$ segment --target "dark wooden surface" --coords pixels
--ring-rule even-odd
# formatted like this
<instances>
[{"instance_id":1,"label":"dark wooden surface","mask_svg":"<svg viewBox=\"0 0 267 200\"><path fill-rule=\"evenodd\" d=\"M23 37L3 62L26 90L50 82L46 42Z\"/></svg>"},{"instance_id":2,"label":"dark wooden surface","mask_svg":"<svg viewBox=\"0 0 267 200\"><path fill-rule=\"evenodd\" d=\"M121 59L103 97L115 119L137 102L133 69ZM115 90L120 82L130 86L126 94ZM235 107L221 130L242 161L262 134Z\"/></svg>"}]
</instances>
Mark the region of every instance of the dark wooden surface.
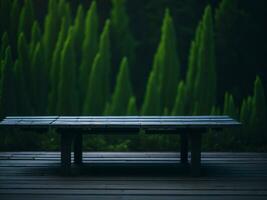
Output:
<instances>
[{"instance_id":1,"label":"dark wooden surface","mask_svg":"<svg viewBox=\"0 0 267 200\"><path fill-rule=\"evenodd\" d=\"M36 199L57 199L61 200L66 199L88 200L95 199L123 199L127 200L138 199L160 200L165 199L178 199L193 200L220 199L224 200L231 199L263 199L267 199L267 153L202 153L202 172L204 176L197 178L192 178L189 174L188 168L180 164L179 153L110 153L104 153L100 152L90 153L84 153L84 165L80 168L75 168L76 172L70 177L64 177L57 175L60 168L60 152L2 152L0 155L0 199L4 200L8 199L19 200L25 199L29 200Z\"/></svg>"},{"instance_id":2,"label":"dark wooden surface","mask_svg":"<svg viewBox=\"0 0 267 200\"><path fill-rule=\"evenodd\" d=\"M97 116L93 117L87 116L63 116L25 116L23 117L19 116L17 117L7 117L3 119L0 123L0 127L17 127L36 127L45 128L49 127L56 128L103 128L129 128L136 129L143 128L162 129L167 130L173 128L222 128L232 126L238 126L241 124L228 116L108 116Z\"/></svg>"}]
</instances>

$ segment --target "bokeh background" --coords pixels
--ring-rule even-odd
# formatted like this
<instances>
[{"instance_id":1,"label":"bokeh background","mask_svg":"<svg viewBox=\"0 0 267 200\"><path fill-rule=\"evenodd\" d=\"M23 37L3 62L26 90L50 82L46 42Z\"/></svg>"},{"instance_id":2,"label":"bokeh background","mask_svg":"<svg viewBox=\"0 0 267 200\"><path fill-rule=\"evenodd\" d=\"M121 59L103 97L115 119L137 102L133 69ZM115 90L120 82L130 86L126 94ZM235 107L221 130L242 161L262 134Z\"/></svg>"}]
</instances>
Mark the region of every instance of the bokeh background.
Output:
<instances>
[{"instance_id":1,"label":"bokeh background","mask_svg":"<svg viewBox=\"0 0 267 200\"><path fill-rule=\"evenodd\" d=\"M266 57L267 53L266 38L266 0L253 1L249 0L110 0L0 0L0 34L1 38L0 51L0 113L2 118L9 115L211 115L229 115L243 123L242 129L226 130L222 133L209 133L204 138L204 150L239 151L266 151L267 147L266 103L267 75ZM179 148L179 136L145 135L141 133L137 136L86 136L84 146L87 150L174 150ZM53 131L43 134L4 130L0 136L0 150L58 150L59 139Z\"/></svg>"}]
</instances>

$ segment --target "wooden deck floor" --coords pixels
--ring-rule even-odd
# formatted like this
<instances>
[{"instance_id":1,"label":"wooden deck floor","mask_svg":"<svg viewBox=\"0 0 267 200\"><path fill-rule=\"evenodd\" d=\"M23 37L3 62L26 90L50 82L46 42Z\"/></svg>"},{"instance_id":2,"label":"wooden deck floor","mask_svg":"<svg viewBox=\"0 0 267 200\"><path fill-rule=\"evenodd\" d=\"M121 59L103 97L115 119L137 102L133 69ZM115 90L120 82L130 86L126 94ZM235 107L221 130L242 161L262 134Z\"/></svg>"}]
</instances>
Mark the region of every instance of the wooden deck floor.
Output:
<instances>
[{"instance_id":1,"label":"wooden deck floor","mask_svg":"<svg viewBox=\"0 0 267 200\"><path fill-rule=\"evenodd\" d=\"M127 200L138 199L149 199L153 200L172 199L194 200L221 199L251 199L255 200L260 199L267 199L267 153L202 153L202 177L198 178L191 177L187 168L179 164L179 153L83 153L85 164L79 169L74 166L74 174L70 177L63 177L58 174L60 164L59 153L55 152L0 152L0 200L11 199L26 200L39 199L82 199L86 200L95 199L123 199Z\"/></svg>"}]
</instances>

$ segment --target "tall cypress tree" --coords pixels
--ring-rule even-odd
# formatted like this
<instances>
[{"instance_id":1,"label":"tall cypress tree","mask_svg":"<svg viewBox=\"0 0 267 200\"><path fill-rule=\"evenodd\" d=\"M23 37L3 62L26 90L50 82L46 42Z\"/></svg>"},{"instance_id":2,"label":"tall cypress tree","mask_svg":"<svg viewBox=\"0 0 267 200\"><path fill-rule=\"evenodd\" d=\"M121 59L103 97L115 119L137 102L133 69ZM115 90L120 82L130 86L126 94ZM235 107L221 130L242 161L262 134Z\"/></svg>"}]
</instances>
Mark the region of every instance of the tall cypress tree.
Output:
<instances>
[{"instance_id":1,"label":"tall cypress tree","mask_svg":"<svg viewBox=\"0 0 267 200\"><path fill-rule=\"evenodd\" d=\"M109 109L105 111L104 109L102 108L107 106L104 98L105 94L103 87L99 88L99 85L100 87L102 83L101 78L103 78L104 73L102 67L102 59L100 54L98 53L95 58L93 64L92 70L91 70L89 82L88 86L88 90L86 94L86 98L84 104L83 113L86 115L101 115L104 111L108 113Z\"/></svg>"},{"instance_id":2,"label":"tall cypress tree","mask_svg":"<svg viewBox=\"0 0 267 200\"><path fill-rule=\"evenodd\" d=\"M255 81L254 84L254 92L252 102L251 118L250 121L251 127L253 127L253 133L257 136L254 136L254 140L256 141L256 144L262 144L262 145L266 144L267 137L266 132L266 122L267 118L266 109L266 101L263 86L260 78L257 76Z\"/></svg>"},{"instance_id":3,"label":"tall cypress tree","mask_svg":"<svg viewBox=\"0 0 267 200\"><path fill-rule=\"evenodd\" d=\"M220 115L221 113L220 108L215 106L213 106L211 110L210 116L211 115Z\"/></svg>"},{"instance_id":4,"label":"tall cypress tree","mask_svg":"<svg viewBox=\"0 0 267 200\"><path fill-rule=\"evenodd\" d=\"M129 25L129 18L126 11L125 4L125 0L112 0L111 21L111 35L113 58L114 63L113 64L118 67L121 60L125 55L127 57L129 62L130 66L134 66L135 50L135 42L132 34L131 33ZM132 75L132 72L136 71L137 69L133 70L129 69Z\"/></svg>"},{"instance_id":5,"label":"tall cypress tree","mask_svg":"<svg viewBox=\"0 0 267 200\"><path fill-rule=\"evenodd\" d=\"M237 111L234 101L233 96L227 92L225 94L224 102L224 106L223 113L224 115L228 115L235 118L236 116L237 118Z\"/></svg>"},{"instance_id":6,"label":"tall cypress tree","mask_svg":"<svg viewBox=\"0 0 267 200\"><path fill-rule=\"evenodd\" d=\"M81 48L83 44L84 36L84 14L83 6L79 4L74 22L74 40L75 54L77 67L76 68L77 80L79 81L80 80L80 76L84 76L80 73L80 65L82 61L81 59L87 59L87 57L85 58L82 57L82 48ZM78 105L79 112L82 112L82 105L83 99L82 101L83 94L82 96L81 91L77 91L79 92L79 97L80 101ZM78 81L79 86L79 90L80 88L80 84Z\"/></svg>"},{"instance_id":7,"label":"tall cypress tree","mask_svg":"<svg viewBox=\"0 0 267 200\"><path fill-rule=\"evenodd\" d=\"M129 101L132 95L132 88L130 80L128 63L128 59L125 57L124 57L121 62L119 71L116 82L115 89L115 90L112 97L110 111L109 115L124 115L127 113L127 109Z\"/></svg>"},{"instance_id":8,"label":"tall cypress tree","mask_svg":"<svg viewBox=\"0 0 267 200\"><path fill-rule=\"evenodd\" d=\"M161 106L160 99L160 92L158 80L153 70L150 74L147 85L144 99L141 111L142 116L143 115L160 115L161 113L161 109L160 104Z\"/></svg>"},{"instance_id":9,"label":"tall cypress tree","mask_svg":"<svg viewBox=\"0 0 267 200\"><path fill-rule=\"evenodd\" d=\"M32 96L33 102L33 106L35 114L39 115L43 115L46 114L47 110L48 87L48 72L45 64L44 49L42 45L42 43L38 42L35 47L35 49L33 53L32 70L33 86L33 92L34 96Z\"/></svg>"},{"instance_id":10,"label":"tall cypress tree","mask_svg":"<svg viewBox=\"0 0 267 200\"><path fill-rule=\"evenodd\" d=\"M251 70L249 67L244 67L243 62L239 59L244 57L239 55L247 55L248 50L244 50L246 54L242 53L242 49L247 49L247 37L242 38L243 33L248 31L247 27L244 23L246 19L244 14L246 11L242 10L241 2L237 1L229 0L222 0L215 11L214 16L216 36L215 43L216 41L216 50L217 70L220 75L217 82L218 84L217 93L218 99L222 99L225 90L231 91L236 97L238 96L242 97L242 91L246 91L246 88L250 87L250 82L246 74L250 74ZM244 75L241 77L239 77L241 69Z\"/></svg>"},{"instance_id":11,"label":"tall cypress tree","mask_svg":"<svg viewBox=\"0 0 267 200\"><path fill-rule=\"evenodd\" d=\"M136 101L134 96L132 96L129 100L127 108L127 110L126 114L129 115L138 115L137 107L136 105Z\"/></svg>"},{"instance_id":12,"label":"tall cypress tree","mask_svg":"<svg viewBox=\"0 0 267 200\"><path fill-rule=\"evenodd\" d=\"M195 37L193 41L191 43L190 51L189 53L188 68L186 76L185 93L185 113L190 115L193 113L194 109L195 98L194 100L196 78L198 71L198 59L199 43L202 30L202 22L200 21L196 30Z\"/></svg>"},{"instance_id":13,"label":"tall cypress tree","mask_svg":"<svg viewBox=\"0 0 267 200\"><path fill-rule=\"evenodd\" d=\"M266 101L263 86L260 78L257 75L254 85L254 93L252 103L252 118L251 120L256 124L261 125L266 123L263 122L266 122Z\"/></svg>"},{"instance_id":14,"label":"tall cypress tree","mask_svg":"<svg viewBox=\"0 0 267 200\"><path fill-rule=\"evenodd\" d=\"M59 13L59 16L64 16L66 19L66 23L69 25L73 24L72 14L70 2L65 2L65 0L62 0L63 4L62 2L62 8ZM62 13L64 14L60 15L61 11Z\"/></svg>"},{"instance_id":15,"label":"tall cypress tree","mask_svg":"<svg viewBox=\"0 0 267 200\"><path fill-rule=\"evenodd\" d=\"M18 41L18 45L17 49L18 53L18 58L23 66L25 70L24 73L24 77L26 78L30 75L29 70L30 72L30 63L29 48L28 48L29 46L26 40L24 33L21 33L19 36Z\"/></svg>"},{"instance_id":16,"label":"tall cypress tree","mask_svg":"<svg viewBox=\"0 0 267 200\"><path fill-rule=\"evenodd\" d=\"M0 59L5 57L6 50L9 45L9 40L7 32L4 32L1 39L0 54Z\"/></svg>"},{"instance_id":17,"label":"tall cypress tree","mask_svg":"<svg viewBox=\"0 0 267 200\"><path fill-rule=\"evenodd\" d=\"M29 49L30 53L29 53L31 58L33 57L33 53L35 49L36 44L41 40L41 31L39 25L37 21L34 21L31 32L31 40L29 45Z\"/></svg>"},{"instance_id":18,"label":"tall cypress tree","mask_svg":"<svg viewBox=\"0 0 267 200\"><path fill-rule=\"evenodd\" d=\"M11 40L10 43L12 48L17 46L18 30L19 18L20 13L20 9L21 9L18 3L18 0L13 0L11 9L10 13L9 22L9 36ZM12 53L14 56L18 56L17 55L15 51L15 48L13 48ZM1 19L3 19L2 17Z\"/></svg>"},{"instance_id":19,"label":"tall cypress tree","mask_svg":"<svg viewBox=\"0 0 267 200\"><path fill-rule=\"evenodd\" d=\"M29 41L30 39L32 27L34 20L35 16L34 13L33 4L32 0L25 0L24 3L24 4L20 13L19 21L19 25L18 29L19 33L24 33L27 40Z\"/></svg>"},{"instance_id":20,"label":"tall cypress tree","mask_svg":"<svg viewBox=\"0 0 267 200\"><path fill-rule=\"evenodd\" d=\"M174 28L173 21L171 17L168 9L166 9L162 27L161 30L161 37L159 45L157 51L155 55L153 64L153 68L156 78L159 79L160 92L162 107L168 109L168 110L172 109L174 102L176 91L180 76L180 67L176 45L176 36ZM163 110L160 111L163 112Z\"/></svg>"},{"instance_id":21,"label":"tall cypress tree","mask_svg":"<svg viewBox=\"0 0 267 200\"><path fill-rule=\"evenodd\" d=\"M61 26L58 39L56 45L55 49L53 53L52 60L52 64L51 69L49 75L50 79L50 83L49 90L50 90L49 97L49 109L48 109L50 114L56 114L57 100L59 88L60 72L60 54L67 36L68 28L67 24L66 23L65 17L62 18Z\"/></svg>"},{"instance_id":22,"label":"tall cypress tree","mask_svg":"<svg viewBox=\"0 0 267 200\"><path fill-rule=\"evenodd\" d=\"M172 115L185 115L185 85L183 81L180 81L179 85L178 85L176 97L173 109L172 111Z\"/></svg>"},{"instance_id":23,"label":"tall cypress tree","mask_svg":"<svg viewBox=\"0 0 267 200\"><path fill-rule=\"evenodd\" d=\"M27 97L31 105L31 102L30 93L32 89L31 76L31 65L29 51L29 46L25 38L24 33L20 33L18 41L18 49L17 47L18 52L19 68L21 68L20 70L23 81L24 87L25 85L24 92L27 96Z\"/></svg>"},{"instance_id":24,"label":"tall cypress tree","mask_svg":"<svg viewBox=\"0 0 267 200\"><path fill-rule=\"evenodd\" d=\"M0 1L0 19L3 19L0 24L0 33L2 33L9 30L8 29L8 28L10 24L9 23L10 12L12 5L12 1L9 1L4 0Z\"/></svg>"},{"instance_id":25,"label":"tall cypress tree","mask_svg":"<svg viewBox=\"0 0 267 200\"><path fill-rule=\"evenodd\" d=\"M77 66L79 66L81 61L82 55L82 49L81 49L84 38L84 13L83 6L79 4L76 15L74 22L74 44L75 48L76 60ZM77 68L77 73L79 73L79 68ZM78 74L77 74L78 76L80 75Z\"/></svg>"},{"instance_id":26,"label":"tall cypress tree","mask_svg":"<svg viewBox=\"0 0 267 200\"><path fill-rule=\"evenodd\" d=\"M100 37L99 48L98 52L94 60L91 72L90 73L89 82L87 91L86 95L86 99L84 103L84 114L98 115L102 115L104 111L106 103L109 101L110 95L110 58L111 60L110 51L110 35L109 37L110 29L110 22L111 21L107 20L104 27L103 31Z\"/></svg>"},{"instance_id":27,"label":"tall cypress tree","mask_svg":"<svg viewBox=\"0 0 267 200\"><path fill-rule=\"evenodd\" d=\"M219 5L217 9L216 10L215 17L216 25L216 29L221 29L228 28L226 23L228 23L226 22L232 18L236 18L233 15L236 9L237 9L238 3L237 1L227 0L222 0Z\"/></svg>"},{"instance_id":28,"label":"tall cypress tree","mask_svg":"<svg viewBox=\"0 0 267 200\"><path fill-rule=\"evenodd\" d=\"M230 129L225 129L224 131L224 135L220 138L221 142L221 144L220 144L222 148L233 148L233 146L237 146L240 142L240 136L238 135L236 130L234 131ZM226 115L231 116L229 117L236 118L237 116L237 110L234 101L233 96L227 92L225 94L224 103L223 114Z\"/></svg>"},{"instance_id":29,"label":"tall cypress tree","mask_svg":"<svg viewBox=\"0 0 267 200\"><path fill-rule=\"evenodd\" d=\"M242 103L240 113L240 120L243 124L243 125L247 126L250 122L252 106L252 97L250 96L246 98L245 98Z\"/></svg>"},{"instance_id":30,"label":"tall cypress tree","mask_svg":"<svg viewBox=\"0 0 267 200\"><path fill-rule=\"evenodd\" d=\"M198 50L197 54L198 70L196 77L194 93L194 99L197 105L198 105L196 110L197 114L209 114L213 105L215 104L216 98L216 80L215 61L214 38L212 15L211 7L207 6L204 13L202 20L202 30L199 32L200 36Z\"/></svg>"},{"instance_id":31,"label":"tall cypress tree","mask_svg":"<svg viewBox=\"0 0 267 200\"><path fill-rule=\"evenodd\" d=\"M58 11L60 8L59 6L65 5L64 1L60 1L63 3L59 5L58 1L53 0L49 0L48 7L48 12L45 18L44 25L43 41L45 50L46 62L47 65L50 65L50 62L53 50L56 43L57 37L59 31L60 25L60 17Z\"/></svg>"},{"instance_id":32,"label":"tall cypress tree","mask_svg":"<svg viewBox=\"0 0 267 200\"><path fill-rule=\"evenodd\" d=\"M54 1L56 0L50 0L48 4L48 12L45 18L44 27L43 41L45 52L46 60L46 64L48 67L50 72L50 68L52 59L51 58L58 38L62 20L62 18L65 18L65 23L69 26L71 25L72 21L71 12L69 3L68 2L67 4L65 0Z\"/></svg>"},{"instance_id":33,"label":"tall cypress tree","mask_svg":"<svg viewBox=\"0 0 267 200\"><path fill-rule=\"evenodd\" d=\"M73 29L72 26L69 30L68 35L60 55L60 77L58 90L57 105L57 110L59 114L70 115L74 115L78 113L78 105L79 101L78 100L78 96L76 76L76 60L74 51L73 38Z\"/></svg>"},{"instance_id":34,"label":"tall cypress tree","mask_svg":"<svg viewBox=\"0 0 267 200\"><path fill-rule=\"evenodd\" d=\"M28 94L28 89L26 86L26 81L24 76L24 72L25 68L23 66L21 59L17 59L15 62L14 66L15 70L15 79L16 85L15 83L16 89L15 87L16 93L16 111L18 115L30 115L33 113L30 101L30 97ZM29 71L28 72L29 74Z\"/></svg>"},{"instance_id":35,"label":"tall cypress tree","mask_svg":"<svg viewBox=\"0 0 267 200\"><path fill-rule=\"evenodd\" d=\"M85 24L85 34L82 46L82 60L81 60L79 85L81 97L81 105L83 105L86 95L88 84L94 58L96 55L98 48L98 42L99 38L98 34L98 21L96 3L97 2L93 1L86 15Z\"/></svg>"},{"instance_id":36,"label":"tall cypress tree","mask_svg":"<svg viewBox=\"0 0 267 200\"><path fill-rule=\"evenodd\" d=\"M247 144L246 145L246 146L251 145L252 142L254 138L252 131L252 128L250 122L252 110L252 97L250 96L246 98L245 98L242 103L240 113L240 121L242 124L242 128L241 126L242 132L243 143Z\"/></svg>"},{"instance_id":37,"label":"tall cypress tree","mask_svg":"<svg viewBox=\"0 0 267 200\"><path fill-rule=\"evenodd\" d=\"M8 47L5 52L5 57L3 61L2 60L0 87L0 116L15 115L16 113L16 100L15 81L15 77L11 53L11 49L12 48Z\"/></svg>"}]
</instances>

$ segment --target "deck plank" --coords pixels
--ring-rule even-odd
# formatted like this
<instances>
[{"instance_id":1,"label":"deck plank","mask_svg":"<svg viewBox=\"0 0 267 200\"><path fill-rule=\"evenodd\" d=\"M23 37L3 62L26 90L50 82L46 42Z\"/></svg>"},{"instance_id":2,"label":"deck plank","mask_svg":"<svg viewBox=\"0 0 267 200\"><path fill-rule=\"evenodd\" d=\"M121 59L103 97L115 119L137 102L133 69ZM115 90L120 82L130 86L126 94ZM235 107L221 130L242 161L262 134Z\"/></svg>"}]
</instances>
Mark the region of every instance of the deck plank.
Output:
<instances>
[{"instance_id":1,"label":"deck plank","mask_svg":"<svg viewBox=\"0 0 267 200\"><path fill-rule=\"evenodd\" d=\"M0 152L0 200L10 199L13 200L27 199L31 200L36 199L46 199L50 198L63 199L131 199L156 199L183 199L187 200L206 199L218 199L222 200L233 199L267 199L267 153L202 153L202 170L203 176L196 178L191 177L186 167L182 166L178 162L180 158L178 152L132 152L128 153L112 152L86 152L83 154L85 163L81 169L80 173L75 173L70 177L64 177L57 174L60 167L60 154L57 152ZM74 165L74 172L77 168Z\"/></svg>"}]
</instances>

